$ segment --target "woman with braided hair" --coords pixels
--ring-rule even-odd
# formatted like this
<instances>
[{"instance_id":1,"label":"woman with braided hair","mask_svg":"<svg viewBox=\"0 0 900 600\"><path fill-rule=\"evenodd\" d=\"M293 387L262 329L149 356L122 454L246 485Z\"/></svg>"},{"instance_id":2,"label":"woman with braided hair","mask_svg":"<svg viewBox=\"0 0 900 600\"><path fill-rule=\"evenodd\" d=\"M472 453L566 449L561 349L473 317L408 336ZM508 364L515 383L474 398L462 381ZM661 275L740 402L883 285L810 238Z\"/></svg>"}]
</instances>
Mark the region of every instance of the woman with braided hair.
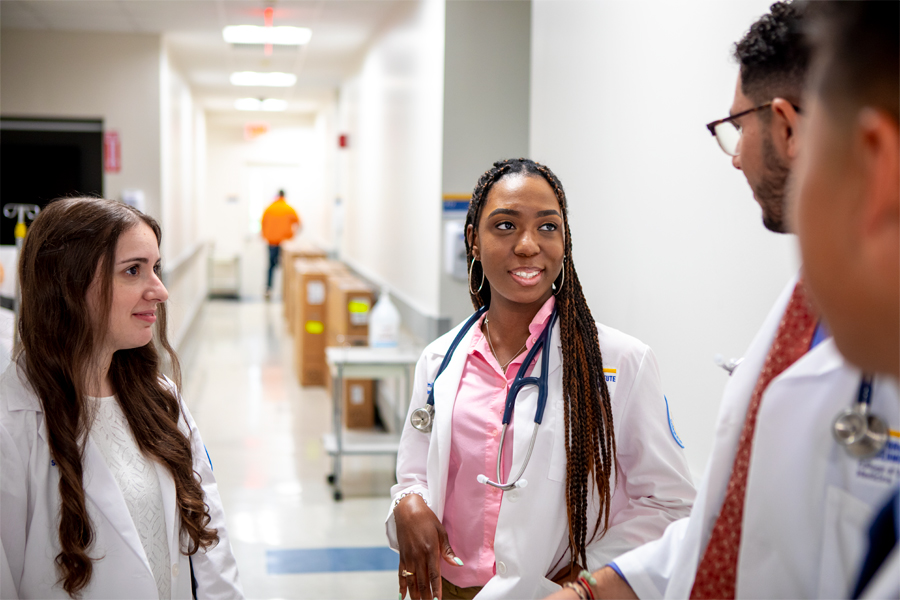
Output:
<instances>
[{"instance_id":1,"label":"woman with braided hair","mask_svg":"<svg viewBox=\"0 0 900 600\"><path fill-rule=\"evenodd\" d=\"M239 598L243 596L212 468L198 431L178 392L178 361L166 338L166 289L160 279L160 228L154 219L120 202L96 198L66 198L52 201L35 220L26 237L19 261L21 296L18 329L22 349L0 378L0 598L121 598L138 599ZM174 372L174 382L163 375L157 345L167 353Z\"/></svg>"},{"instance_id":2,"label":"woman with braided hair","mask_svg":"<svg viewBox=\"0 0 900 600\"><path fill-rule=\"evenodd\" d=\"M469 289L474 308L484 310L466 332L463 323L428 346L417 365L410 414L420 415L433 388L433 427L424 432L408 421L402 434L392 506L386 523L389 542L400 554L399 595L415 598L541 598L565 584L577 585L582 569L597 569L625 551L661 536L667 524L688 514L695 494L681 446L672 429L654 355L645 344L612 328L596 324L585 301L573 260L565 191L550 169L525 158L498 162L482 176L474 190L467 217L466 244L469 266ZM504 491L483 481L495 476L507 393L527 356L549 325L549 344L523 368L535 378L547 359L548 398L530 459L526 464L539 393L534 385L520 390L505 436L500 471L505 483L525 465L520 485ZM461 334L455 352L449 346ZM444 372L436 374L449 354Z\"/></svg>"}]
</instances>

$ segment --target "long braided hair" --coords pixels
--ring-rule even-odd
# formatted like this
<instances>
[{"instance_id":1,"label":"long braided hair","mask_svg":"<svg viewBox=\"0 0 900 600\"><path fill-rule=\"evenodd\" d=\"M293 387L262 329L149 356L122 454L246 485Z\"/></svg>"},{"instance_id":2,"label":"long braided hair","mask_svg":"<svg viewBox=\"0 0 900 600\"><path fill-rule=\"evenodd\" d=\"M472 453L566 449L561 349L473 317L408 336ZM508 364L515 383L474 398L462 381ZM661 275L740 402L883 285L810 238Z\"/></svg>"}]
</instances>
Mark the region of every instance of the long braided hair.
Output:
<instances>
[{"instance_id":1,"label":"long braided hair","mask_svg":"<svg viewBox=\"0 0 900 600\"><path fill-rule=\"evenodd\" d=\"M544 178L555 192L563 218L565 252L562 273L554 284L557 292L556 300L563 351L563 376L565 432L567 459L566 496L571 561L587 566L586 545L608 527L611 492L610 479L616 455L616 445L610 396L603 373L603 366L596 325L586 301L575 268L568 220L566 196L561 182L549 168L532 160L521 158L495 162L492 168L482 175L473 192L466 219L466 231L470 224L477 230L483 206L493 185L506 176L517 174ZM474 259L470 241L466 235L466 250L472 281L482 281L484 274L481 262ZM490 285L482 285L480 291L475 292L470 284L469 291L475 309L491 304ZM601 507L588 540L588 510L592 489L596 489Z\"/></svg>"},{"instance_id":2,"label":"long braided hair","mask_svg":"<svg viewBox=\"0 0 900 600\"><path fill-rule=\"evenodd\" d=\"M88 513L83 479L85 443L90 430L92 412L87 397L88 382L92 380L92 357L107 327L112 295L115 252L120 235L143 223L152 229L158 244L162 235L157 221L122 203L98 198L66 198L52 201L34 221L25 240L18 266L22 300L17 327L23 347L16 359L27 378L29 386L40 399L49 436L48 445L59 472L60 509L58 523L60 550L54 561L65 593L77 598L91 580L94 562L101 559L93 545L96 533ZM177 425L183 414L176 394L161 378L161 357L152 341L144 346L115 352L109 371L110 380L141 453L167 467L173 477L182 539L181 553L189 555L218 543L217 529L209 527L210 517L199 478L194 471L190 438ZM177 358L166 337L166 303L157 304L158 319L155 338L172 363L176 385L181 384ZM99 285L101 323L94 323L86 297L88 288L96 280Z\"/></svg>"}]
</instances>

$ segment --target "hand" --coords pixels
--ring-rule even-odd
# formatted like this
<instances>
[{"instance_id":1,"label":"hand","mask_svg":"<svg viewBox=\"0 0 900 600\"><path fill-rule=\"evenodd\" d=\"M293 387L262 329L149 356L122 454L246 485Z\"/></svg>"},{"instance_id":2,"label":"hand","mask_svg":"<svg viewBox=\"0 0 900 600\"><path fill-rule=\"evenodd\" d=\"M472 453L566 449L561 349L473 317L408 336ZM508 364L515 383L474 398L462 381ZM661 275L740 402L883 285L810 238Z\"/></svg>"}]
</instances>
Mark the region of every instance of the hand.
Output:
<instances>
[{"instance_id":1,"label":"hand","mask_svg":"<svg viewBox=\"0 0 900 600\"><path fill-rule=\"evenodd\" d=\"M573 565L567 565L560 569L554 576L550 578L553 582L561 586L570 581L574 581L578 578L578 574L585 568L575 562Z\"/></svg>"},{"instance_id":2,"label":"hand","mask_svg":"<svg viewBox=\"0 0 900 600\"><path fill-rule=\"evenodd\" d=\"M598 600L611 599L630 599L637 600L638 598L628 583L619 576L616 571L609 567L605 567L593 573L597 583L594 587L595 596ZM569 588L564 588L547 598L560 600L569 599L573 600L578 598L578 594L573 590ZM574 575L576 578L579 571L574 571Z\"/></svg>"},{"instance_id":3,"label":"hand","mask_svg":"<svg viewBox=\"0 0 900 600\"><path fill-rule=\"evenodd\" d=\"M450 547L447 534L443 526L421 496L413 493L402 499L394 510L400 556L399 567L399 595L403 599L408 591L412 600L429 600L442 597L441 582L441 557L449 564L456 566L463 564ZM403 571L410 571L412 575L404 577Z\"/></svg>"}]
</instances>

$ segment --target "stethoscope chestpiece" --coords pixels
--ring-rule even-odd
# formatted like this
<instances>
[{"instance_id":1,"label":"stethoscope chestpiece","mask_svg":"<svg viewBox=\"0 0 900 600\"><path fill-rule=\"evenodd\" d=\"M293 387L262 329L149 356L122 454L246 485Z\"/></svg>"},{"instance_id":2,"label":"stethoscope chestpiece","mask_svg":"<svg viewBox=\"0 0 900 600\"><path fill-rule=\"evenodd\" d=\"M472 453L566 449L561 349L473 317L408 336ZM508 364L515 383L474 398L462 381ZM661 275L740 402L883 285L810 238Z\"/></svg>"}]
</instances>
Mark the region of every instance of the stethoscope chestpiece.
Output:
<instances>
[{"instance_id":1,"label":"stethoscope chestpiece","mask_svg":"<svg viewBox=\"0 0 900 600\"><path fill-rule=\"evenodd\" d=\"M860 387L858 402L851 408L843 411L834 419L832 430L833 437L840 445L844 447L848 454L859 459L869 458L878 454L886 444L889 434L889 430L885 421L877 416L869 414L869 409L871 401L871 379L865 377Z\"/></svg>"},{"instance_id":2,"label":"stethoscope chestpiece","mask_svg":"<svg viewBox=\"0 0 900 600\"><path fill-rule=\"evenodd\" d=\"M410 421L413 427L420 432L427 433L431 432L433 424L434 408L433 404L426 404L425 406L417 409L410 415Z\"/></svg>"}]
</instances>

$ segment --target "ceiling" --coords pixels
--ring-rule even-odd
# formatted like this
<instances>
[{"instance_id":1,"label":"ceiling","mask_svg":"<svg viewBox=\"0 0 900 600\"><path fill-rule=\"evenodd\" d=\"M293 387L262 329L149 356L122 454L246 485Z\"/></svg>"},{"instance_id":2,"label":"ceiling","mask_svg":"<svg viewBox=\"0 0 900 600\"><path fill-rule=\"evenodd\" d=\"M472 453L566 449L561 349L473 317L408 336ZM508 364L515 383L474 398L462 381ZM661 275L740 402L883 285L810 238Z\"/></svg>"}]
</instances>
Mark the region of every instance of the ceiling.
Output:
<instances>
[{"instance_id":1,"label":"ceiling","mask_svg":"<svg viewBox=\"0 0 900 600\"><path fill-rule=\"evenodd\" d=\"M333 99L340 82L357 70L367 47L382 28L414 3L409 0L22 0L1 0L0 21L3 29L18 29L162 34L172 63L184 74L198 102L209 111L232 112L234 100L241 97L276 98L288 100L288 113L311 113ZM265 56L263 46L235 46L224 42L221 31L227 25L264 25L264 9L270 6L274 9L274 24L308 27L312 29L311 42L301 47L274 47L270 56ZM297 75L297 84L290 88L232 87L228 78L233 71L281 71Z\"/></svg>"}]
</instances>

